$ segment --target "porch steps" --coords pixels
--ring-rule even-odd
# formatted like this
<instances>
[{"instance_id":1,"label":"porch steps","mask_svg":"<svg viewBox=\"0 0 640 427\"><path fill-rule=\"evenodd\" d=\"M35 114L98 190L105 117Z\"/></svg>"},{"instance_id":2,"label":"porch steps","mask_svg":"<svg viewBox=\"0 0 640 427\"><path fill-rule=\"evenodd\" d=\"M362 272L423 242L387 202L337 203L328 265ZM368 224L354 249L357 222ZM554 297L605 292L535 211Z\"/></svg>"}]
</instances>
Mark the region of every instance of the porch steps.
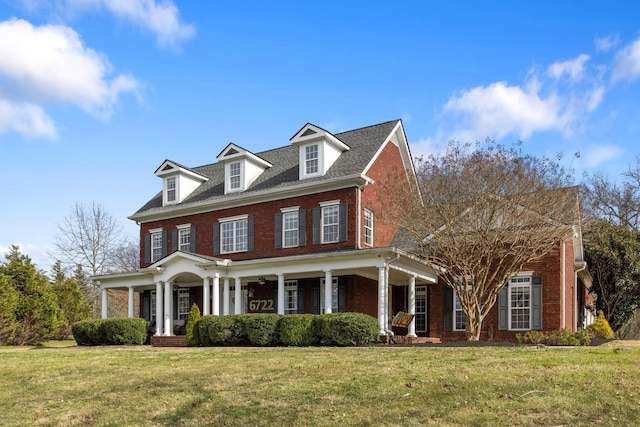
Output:
<instances>
[{"instance_id":1,"label":"porch steps","mask_svg":"<svg viewBox=\"0 0 640 427\"><path fill-rule=\"evenodd\" d=\"M187 347L186 335L178 335L176 336L151 336L151 340L150 342L152 347Z\"/></svg>"},{"instance_id":2,"label":"porch steps","mask_svg":"<svg viewBox=\"0 0 640 427\"><path fill-rule=\"evenodd\" d=\"M395 335L394 338L396 344L428 344L426 343L440 344L442 339L435 337L413 337L401 335ZM392 343L391 341L387 343Z\"/></svg>"}]
</instances>

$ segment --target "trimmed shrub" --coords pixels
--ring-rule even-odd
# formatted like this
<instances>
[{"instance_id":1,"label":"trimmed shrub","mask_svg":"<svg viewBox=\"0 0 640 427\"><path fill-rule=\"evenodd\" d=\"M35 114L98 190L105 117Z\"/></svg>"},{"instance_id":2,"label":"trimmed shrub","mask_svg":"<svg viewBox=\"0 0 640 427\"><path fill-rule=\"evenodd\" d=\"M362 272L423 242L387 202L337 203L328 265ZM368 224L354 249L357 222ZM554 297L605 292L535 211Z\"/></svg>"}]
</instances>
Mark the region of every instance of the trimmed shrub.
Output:
<instances>
[{"instance_id":1,"label":"trimmed shrub","mask_svg":"<svg viewBox=\"0 0 640 427\"><path fill-rule=\"evenodd\" d=\"M318 316L314 319L313 330L317 338L320 345L348 346L361 345L379 340L379 326L377 320L371 316L361 313L332 313Z\"/></svg>"},{"instance_id":2,"label":"trimmed shrub","mask_svg":"<svg viewBox=\"0 0 640 427\"><path fill-rule=\"evenodd\" d=\"M539 331L528 331L523 334L517 334L516 337L519 343L526 344L540 344L554 346L582 346L589 345L591 341L588 332L585 330L580 330L572 334L567 328L563 328L557 330L545 332Z\"/></svg>"},{"instance_id":3,"label":"trimmed shrub","mask_svg":"<svg viewBox=\"0 0 640 427\"><path fill-rule=\"evenodd\" d=\"M200 338L199 329L197 325L201 318L199 307L194 303L191 308L189 314L187 323L185 328L186 332L186 338L188 346L197 346L201 344Z\"/></svg>"},{"instance_id":4,"label":"trimmed shrub","mask_svg":"<svg viewBox=\"0 0 640 427\"><path fill-rule=\"evenodd\" d=\"M262 346L274 346L278 344L279 333L278 328L278 324L284 315L270 314L256 314L247 316L243 326L250 345Z\"/></svg>"},{"instance_id":5,"label":"trimmed shrub","mask_svg":"<svg viewBox=\"0 0 640 427\"><path fill-rule=\"evenodd\" d=\"M587 329L592 337L592 338L607 339L613 338L614 334L613 331L604 315L603 311L599 310L596 318L592 324L587 327Z\"/></svg>"},{"instance_id":6,"label":"trimmed shrub","mask_svg":"<svg viewBox=\"0 0 640 427\"><path fill-rule=\"evenodd\" d=\"M244 344L247 342L243 327L245 315L227 315L223 316L211 315L201 316L199 324L199 333L203 346L233 345Z\"/></svg>"},{"instance_id":7,"label":"trimmed shrub","mask_svg":"<svg viewBox=\"0 0 640 427\"><path fill-rule=\"evenodd\" d=\"M104 319L102 326L104 329L106 344L114 345L143 344L147 337L147 324L144 318L113 318L109 319Z\"/></svg>"},{"instance_id":8,"label":"trimmed shrub","mask_svg":"<svg viewBox=\"0 0 640 427\"><path fill-rule=\"evenodd\" d=\"M104 319L87 319L89 320L84 320L73 323L71 327L72 334L77 344L81 346L84 345L88 346L103 345L106 341L104 328L103 327Z\"/></svg>"},{"instance_id":9,"label":"trimmed shrub","mask_svg":"<svg viewBox=\"0 0 640 427\"><path fill-rule=\"evenodd\" d=\"M316 316L312 314L290 314L282 317L279 322L279 344L286 346L307 346L314 345L317 340L313 332L313 321Z\"/></svg>"}]
</instances>

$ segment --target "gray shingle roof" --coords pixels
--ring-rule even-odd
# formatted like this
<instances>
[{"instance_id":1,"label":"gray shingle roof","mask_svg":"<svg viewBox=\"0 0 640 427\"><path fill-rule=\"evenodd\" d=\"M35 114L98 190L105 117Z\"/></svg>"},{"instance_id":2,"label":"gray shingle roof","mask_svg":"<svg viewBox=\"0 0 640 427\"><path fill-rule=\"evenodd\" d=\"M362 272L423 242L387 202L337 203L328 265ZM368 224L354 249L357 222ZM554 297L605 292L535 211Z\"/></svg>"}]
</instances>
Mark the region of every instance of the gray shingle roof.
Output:
<instances>
[{"instance_id":1,"label":"gray shingle roof","mask_svg":"<svg viewBox=\"0 0 640 427\"><path fill-rule=\"evenodd\" d=\"M342 154L331 167L324 176L304 180L305 183L338 178L362 173L373 157L400 120L395 120L366 127L335 134L333 135L351 148ZM285 146L253 154L272 164L273 167L266 169L243 193L259 192L268 189L285 188L300 184L299 175L299 150L297 146L290 144ZM219 162L188 169L210 178L178 205L183 207L195 202L213 201L227 197L224 193L224 164ZM134 216L152 210L156 212L163 211L161 190L136 212Z\"/></svg>"}]
</instances>

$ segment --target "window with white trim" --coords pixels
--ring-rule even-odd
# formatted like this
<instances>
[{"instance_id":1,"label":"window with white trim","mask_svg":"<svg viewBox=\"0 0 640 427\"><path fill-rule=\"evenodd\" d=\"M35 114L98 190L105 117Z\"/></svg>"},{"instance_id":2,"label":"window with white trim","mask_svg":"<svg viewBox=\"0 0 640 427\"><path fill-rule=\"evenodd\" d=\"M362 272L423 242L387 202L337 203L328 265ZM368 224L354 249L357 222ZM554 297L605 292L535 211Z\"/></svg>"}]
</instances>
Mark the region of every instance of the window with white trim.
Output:
<instances>
[{"instance_id":1,"label":"window with white trim","mask_svg":"<svg viewBox=\"0 0 640 427\"><path fill-rule=\"evenodd\" d=\"M338 278L333 276L331 285L332 287L332 313L337 313L339 308L338 299ZM320 285L320 313L323 314L325 313L325 290L324 292L326 280L322 277Z\"/></svg>"},{"instance_id":2,"label":"window with white trim","mask_svg":"<svg viewBox=\"0 0 640 427\"><path fill-rule=\"evenodd\" d=\"M373 246L373 233L374 229L373 222L373 213L371 210L364 208L364 243L369 246Z\"/></svg>"},{"instance_id":3,"label":"window with white trim","mask_svg":"<svg viewBox=\"0 0 640 427\"><path fill-rule=\"evenodd\" d=\"M189 305L190 301L190 293L189 289L185 288L178 288L178 319L187 319L189 314L190 309Z\"/></svg>"},{"instance_id":4,"label":"window with white trim","mask_svg":"<svg viewBox=\"0 0 640 427\"><path fill-rule=\"evenodd\" d=\"M151 289L150 294L150 320L155 322L156 318L156 291Z\"/></svg>"},{"instance_id":5,"label":"window with white trim","mask_svg":"<svg viewBox=\"0 0 640 427\"><path fill-rule=\"evenodd\" d=\"M166 202L168 203L172 203L176 202L177 198L176 193L176 177L174 176L166 178Z\"/></svg>"},{"instance_id":6,"label":"window with white trim","mask_svg":"<svg viewBox=\"0 0 640 427\"><path fill-rule=\"evenodd\" d=\"M162 251L163 253L162 246L163 246L162 231L161 231L151 233L151 263L152 263L162 258Z\"/></svg>"},{"instance_id":7,"label":"window with white trim","mask_svg":"<svg viewBox=\"0 0 640 427\"><path fill-rule=\"evenodd\" d=\"M322 243L330 243L339 241L339 207L338 203L333 205L323 206L321 216L322 223L321 224L321 229Z\"/></svg>"},{"instance_id":8,"label":"window with white trim","mask_svg":"<svg viewBox=\"0 0 640 427\"><path fill-rule=\"evenodd\" d=\"M305 174L310 175L315 174L319 172L319 153L318 144L312 144L314 145L309 145L305 147Z\"/></svg>"},{"instance_id":9,"label":"window with white trim","mask_svg":"<svg viewBox=\"0 0 640 427\"><path fill-rule=\"evenodd\" d=\"M427 324L427 305L426 286L416 286L415 295L415 330L418 332L426 332Z\"/></svg>"},{"instance_id":10,"label":"window with white trim","mask_svg":"<svg viewBox=\"0 0 640 427\"><path fill-rule=\"evenodd\" d=\"M229 190L237 190L241 188L241 162L234 162L229 164Z\"/></svg>"},{"instance_id":11,"label":"window with white trim","mask_svg":"<svg viewBox=\"0 0 640 427\"><path fill-rule=\"evenodd\" d=\"M248 247L247 245L248 239L248 218L244 218L225 221L220 223L221 245L220 244L221 253L227 253L247 251Z\"/></svg>"},{"instance_id":12,"label":"window with white trim","mask_svg":"<svg viewBox=\"0 0 640 427\"><path fill-rule=\"evenodd\" d=\"M191 248L190 242L191 242L191 227L178 228L178 248L180 251L189 252Z\"/></svg>"},{"instance_id":13,"label":"window with white trim","mask_svg":"<svg viewBox=\"0 0 640 427\"><path fill-rule=\"evenodd\" d=\"M284 285L285 299L285 314L293 314L297 313L298 309L298 284L296 280L291 281L285 281Z\"/></svg>"},{"instance_id":14,"label":"window with white trim","mask_svg":"<svg viewBox=\"0 0 640 427\"><path fill-rule=\"evenodd\" d=\"M453 330L459 331L466 329L466 316L460 302L460 300L456 292L453 292L453 307L454 311L453 322Z\"/></svg>"},{"instance_id":15,"label":"window with white trim","mask_svg":"<svg viewBox=\"0 0 640 427\"><path fill-rule=\"evenodd\" d=\"M511 330L529 330L531 327L531 315L532 311L531 302L531 276L518 276L510 279L508 297L509 295L509 324Z\"/></svg>"},{"instance_id":16,"label":"window with white trim","mask_svg":"<svg viewBox=\"0 0 640 427\"><path fill-rule=\"evenodd\" d=\"M283 247L294 247L299 246L299 213L297 209L294 211L282 212Z\"/></svg>"}]
</instances>

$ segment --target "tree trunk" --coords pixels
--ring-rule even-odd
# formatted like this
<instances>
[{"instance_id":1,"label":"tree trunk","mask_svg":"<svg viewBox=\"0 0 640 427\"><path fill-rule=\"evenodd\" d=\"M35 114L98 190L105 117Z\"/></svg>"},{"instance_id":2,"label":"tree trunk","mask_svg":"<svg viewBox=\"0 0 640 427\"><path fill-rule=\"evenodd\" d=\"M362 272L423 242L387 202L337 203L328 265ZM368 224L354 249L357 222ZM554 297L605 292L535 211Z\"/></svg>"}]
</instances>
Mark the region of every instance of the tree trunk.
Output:
<instances>
[{"instance_id":1,"label":"tree trunk","mask_svg":"<svg viewBox=\"0 0 640 427\"><path fill-rule=\"evenodd\" d=\"M466 322L466 336L468 341L479 341L481 333L483 318L480 307L471 307L470 311L467 315Z\"/></svg>"}]
</instances>

